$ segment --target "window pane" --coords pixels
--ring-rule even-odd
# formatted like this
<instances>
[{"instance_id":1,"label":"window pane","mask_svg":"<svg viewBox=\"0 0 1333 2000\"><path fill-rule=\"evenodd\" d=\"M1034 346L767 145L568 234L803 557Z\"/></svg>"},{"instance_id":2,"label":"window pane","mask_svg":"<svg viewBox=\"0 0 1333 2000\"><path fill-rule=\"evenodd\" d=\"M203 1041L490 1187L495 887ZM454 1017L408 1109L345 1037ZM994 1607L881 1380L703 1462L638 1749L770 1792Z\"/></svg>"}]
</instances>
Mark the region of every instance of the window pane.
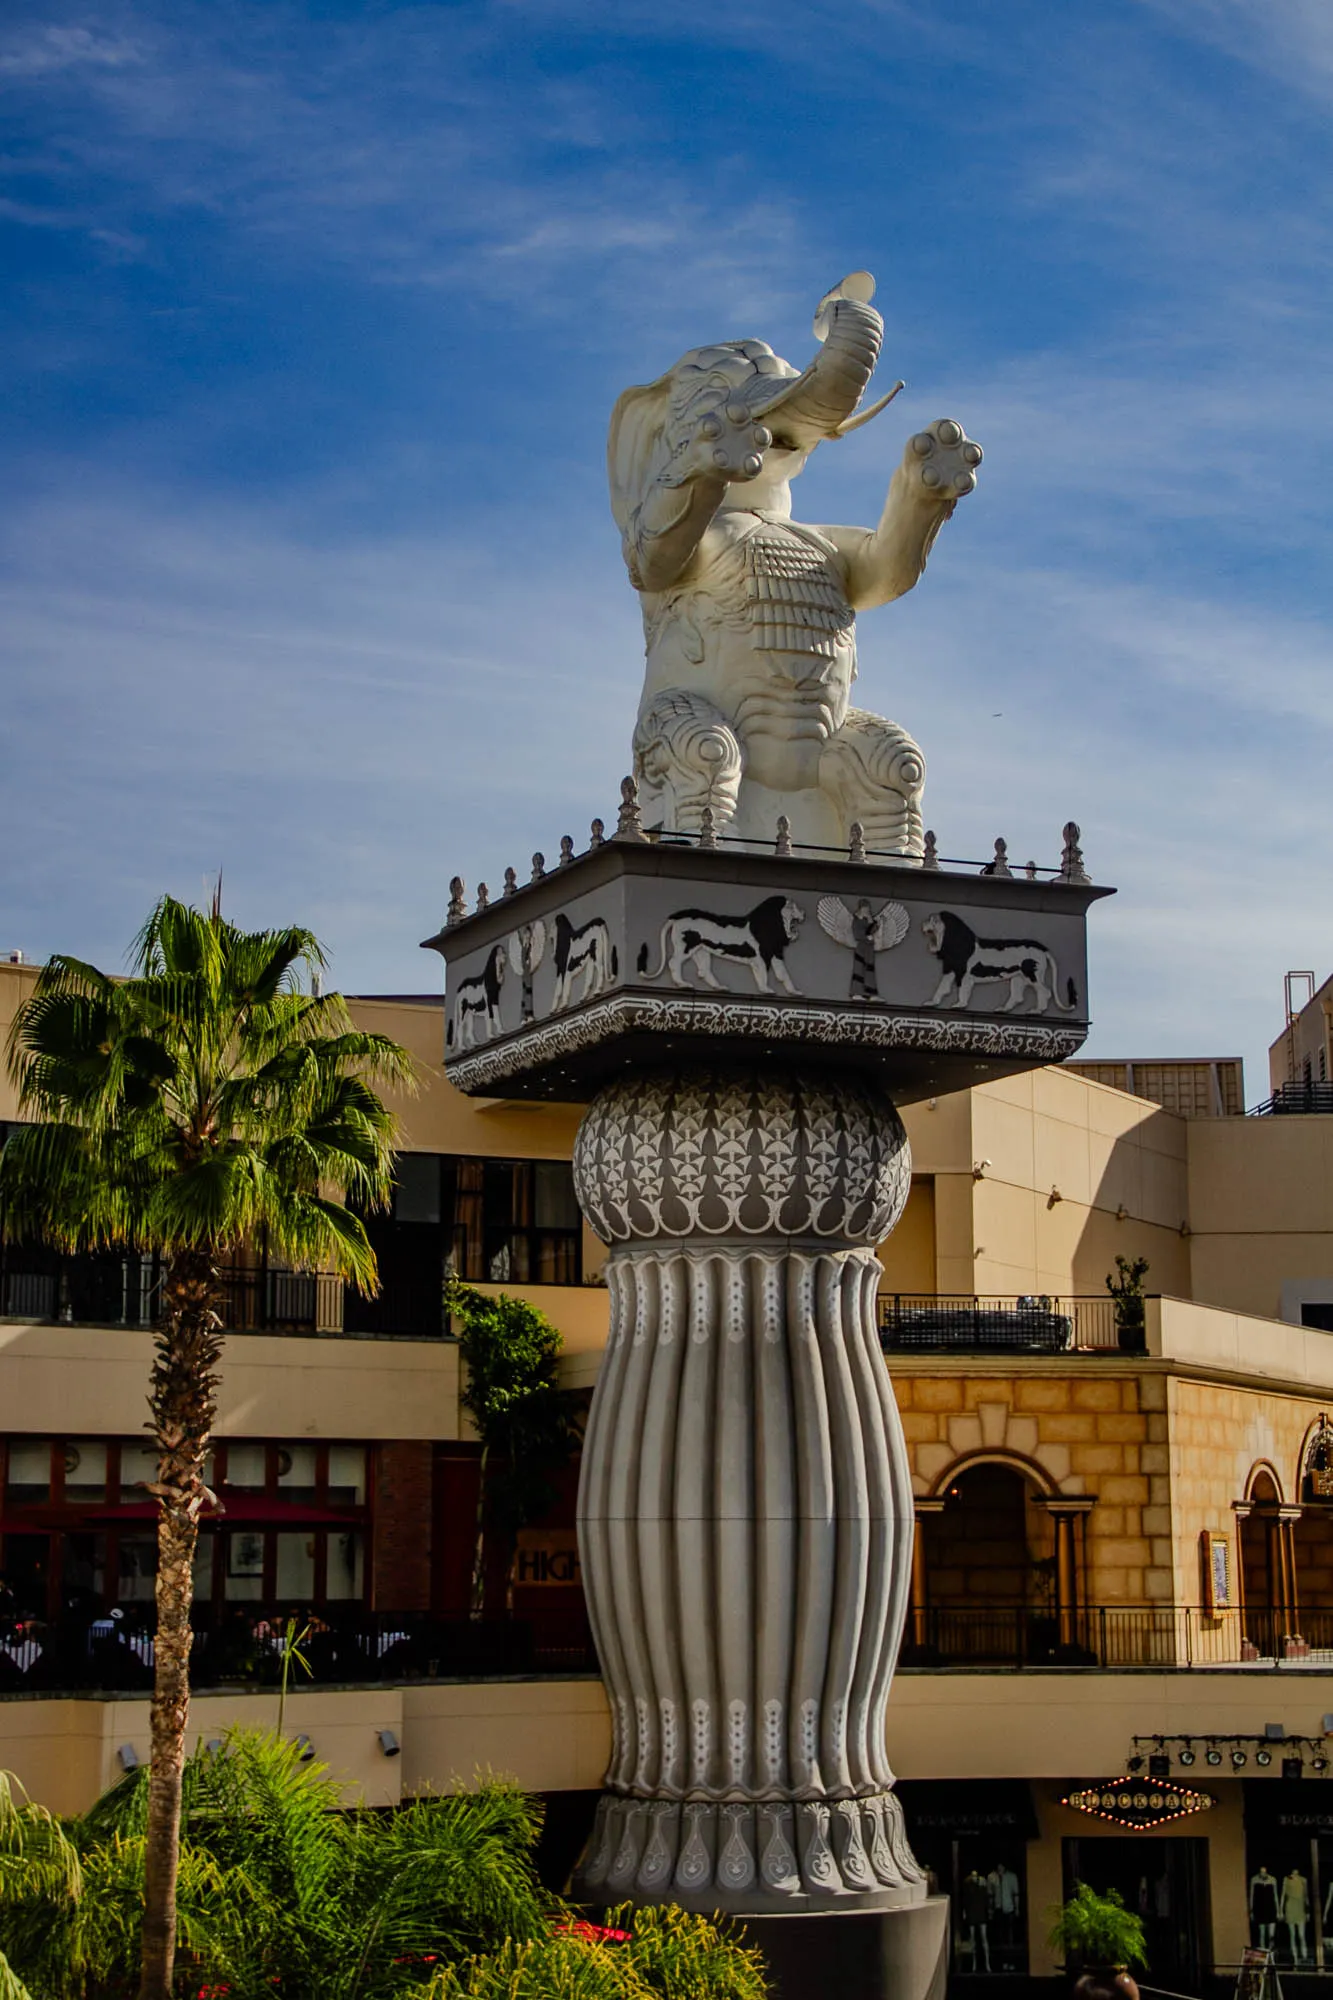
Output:
<instances>
[{"instance_id":1,"label":"window pane","mask_svg":"<svg viewBox=\"0 0 1333 2000\"><path fill-rule=\"evenodd\" d=\"M6 1497L11 1504L50 1501L51 1444L47 1440L35 1441L11 1440L9 1445Z\"/></svg>"},{"instance_id":2,"label":"window pane","mask_svg":"<svg viewBox=\"0 0 1333 2000\"><path fill-rule=\"evenodd\" d=\"M263 1593L264 1535L256 1531L233 1531L226 1536L226 1562L225 1597L232 1601L252 1601L260 1599Z\"/></svg>"},{"instance_id":3,"label":"window pane","mask_svg":"<svg viewBox=\"0 0 1333 2000\"><path fill-rule=\"evenodd\" d=\"M155 1448L135 1445L123 1445L120 1456L120 1501L126 1504L151 1500L153 1496L144 1490L145 1486L157 1480L158 1458Z\"/></svg>"},{"instance_id":4,"label":"window pane","mask_svg":"<svg viewBox=\"0 0 1333 2000\"><path fill-rule=\"evenodd\" d=\"M62 1597L66 1610L100 1610L104 1599L106 1579L106 1537L104 1533L80 1533L66 1534L63 1539L62 1574Z\"/></svg>"},{"instance_id":5,"label":"window pane","mask_svg":"<svg viewBox=\"0 0 1333 2000\"><path fill-rule=\"evenodd\" d=\"M107 1469L107 1446L99 1442L80 1441L68 1443L63 1447L65 1494L66 1500L75 1504L101 1503L105 1500Z\"/></svg>"},{"instance_id":6,"label":"window pane","mask_svg":"<svg viewBox=\"0 0 1333 2000\"><path fill-rule=\"evenodd\" d=\"M120 1537L118 1598L122 1602L147 1603L153 1600L157 1561L157 1543L155 1534L125 1534Z\"/></svg>"},{"instance_id":7,"label":"window pane","mask_svg":"<svg viewBox=\"0 0 1333 2000\"><path fill-rule=\"evenodd\" d=\"M484 1163L479 1159L461 1157L445 1163L447 1181L452 1168L453 1189L448 1248L451 1264L459 1276L469 1280L481 1279L485 1275L482 1220Z\"/></svg>"},{"instance_id":8,"label":"window pane","mask_svg":"<svg viewBox=\"0 0 1333 2000\"><path fill-rule=\"evenodd\" d=\"M580 1214L575 1193L572 1168L562 1161L535 1162L535 1222L538 1228L576 1229L580 1227Z\"/></svg>"},{"instance_id":9,"label":"window pane","mask_svg":"<svg viewBox=\"0 0 1333 2000\"><path fill-rule=\"evenodd\" d=\"M360 1599L363 1594L363 1542L360 1532L330 1533L327 1539L327 1596L330 1601Z\"/></svg>"},{"instance_id":10,"label":"window pane","mask_svg":"<svg viewBox=\"0 0 1333 2000\"><path fill-rule=\"evenodd\" d=\"M277 1450L278 1486L281 1497L291 1503L309 1503L315 1501L317 1474L317 1447L309 1444L280 1445Z\"/></svg>"},{"instance_id":11,"label":"window pane","mask_svg":"<svg viewBox=\"0 0 1333 2000\"><path fill-rule=\"evenodd\" d=\"M263 1444L241 1443L230 1443L227 1448L226 1471L226 1483L231 1487L252 1489L263 1488L266 1483L266 1448Z\"/></svg>"},{"instance_id":12,"label":"window pane","mask_svg":"<svg viewBox=\"0 0 1333 2000\"><path fill-rule=\"evenodd\" d=\"M395 1158L394 1169L395 1183L393 1212L395 1221L409 1223L438 1224L441 1218L440 1183L440 1158L432 1154L400 1154Z\"/></svg>"},{"instance_id":13,"label":"window pane","mask_svg":"<svg viewBox=\"0 0 1333 2000\"><path fill-rule=\"evenodd\" d=\"M19 1534L8 1532L4 1538L3 1560L0 1573L0 1614L42 1618L47 1617L47 1593L52 1537L46 1534Z\"/></svg>"},{"instance_id":14,"label":"window pane","mask_svg":"<svg viewBox=\"0 0 1333 2000\"><path fill-rule=\"evenodd\" d=\"M332 1445L329 1452L329 1502L335 1505L364 1505L366 1492L366 1448L355 1445Z\"/></svg>"},{"instance_id":15,"label":"window pane","mask_svg":"<svg viewBox=\"0 0 1333 2000\"><path fill-rule=\"evenodd\" d=\"M308 1601L313 1597L315 1540L313 1532L280 1532L276 1536L275 1594L279 1599Z\"/></svg>"},{"instance_id":16,"label":"window pane","mask_svg":"<svg viewBox=\"0 0 1333 2000\"><path fill-rule=\"evenodd\" d=\"M211 1599L213 1591L214 1552L216 1545L216 1531L209 1529L201 1529L197 1542L193 1568L193 1599L197 1602L206 1602Z\"/></svg>"}]
</instances>

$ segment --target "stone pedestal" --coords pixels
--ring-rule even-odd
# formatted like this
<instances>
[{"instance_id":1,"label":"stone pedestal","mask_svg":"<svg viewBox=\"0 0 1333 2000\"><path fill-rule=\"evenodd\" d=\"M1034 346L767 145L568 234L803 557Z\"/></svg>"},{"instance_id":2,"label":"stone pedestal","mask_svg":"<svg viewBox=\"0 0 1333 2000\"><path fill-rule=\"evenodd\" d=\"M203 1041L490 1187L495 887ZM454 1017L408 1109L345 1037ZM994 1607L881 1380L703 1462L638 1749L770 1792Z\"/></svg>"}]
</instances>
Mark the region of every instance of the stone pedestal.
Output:
<instances>
[{"instance_id":1,"label":"stone pedestal","mask_svg":"<svg viewBox=\"0 0 1333 2000\"><path fill-rule=\"evenodd\" d=\"M611 1331L585 1442L578 1525L585 1587L613 1715L613 1749L596 1825L574 1883L581 1901L676 1901L702 1912L889 1912L924 1902L926 1882L909 1849L885 1751L885 1710L909 1595L913 1508L902 1433L877 1334L875 1303L880 1270L873 1248L899 1218L911 1183L908 1143L894 1107L876 1084L796 1069L700 1065L656 1072L602 1088L585 1117L575 1149L575 1183L589 1224L610 1247Z\"/></svg>"},{"instance_id":2,"label":"stone pedestal","mask_svg":"<svg viewBox=\"0 0 1333 2000\"><path fill-rule=\"evenodd\" d=\"M763 1915L746 1920L747 1941L759 1947L766 1959L771 2000L869 2000L944 2000L948 1968L948 1899L936 1896L912 1907L884 1913L861 1913L857 1909L811 1916Z\"/></svg>"}]
</instances>

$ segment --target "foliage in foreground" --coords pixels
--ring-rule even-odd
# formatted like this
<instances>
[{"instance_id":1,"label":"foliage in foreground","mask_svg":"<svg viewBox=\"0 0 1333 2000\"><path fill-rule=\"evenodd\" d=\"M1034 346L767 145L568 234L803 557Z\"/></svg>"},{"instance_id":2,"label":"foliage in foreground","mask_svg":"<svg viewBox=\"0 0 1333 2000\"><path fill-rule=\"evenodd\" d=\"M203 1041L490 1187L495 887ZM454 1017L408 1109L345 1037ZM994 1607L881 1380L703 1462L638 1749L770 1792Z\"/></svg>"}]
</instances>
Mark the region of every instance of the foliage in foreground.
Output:
<instances>
[{"instance_id":1,"label":"foliage in foreground","mask_svg":"<svg viewBox=\"0 0 1333 2000\"><path fill-rule=\"evenodd\" d=\"M1134 1963L1146 1967L1144 1927L1139 1917L1127 1909L1119 1892L1111 1887L1103 1897L1086 1884L1079 1881L1071 1898L1053 1908L1049 1944L1070 1963L1122 1967Z\"/></svg>"},{"instance_id":2,"label":"foliage in foreground","mask_svg":"<svg viewBox=\"0 0 1333 2000\"><path fill-rule=\"evenodd\" d=\"M555 1495L552 1478L571 1457L577 1442L567 1398L559 1391L557 1371L563 1336L548 1318L527 1301L504 1294L487 1294L453 1279L444 1300L457 1328L465 1376L460 1403L472 1418L482 1448L471 1596L473 1615L480 1616L484 1608L488 1536L496 1535L508 1559L519 1530L547 1509Z\"/></svg>"},{"instance_id":3,"label":"foliage in foreground","mask_svg":"<svg viewBox=\"0 0 1333 2000\"><path fill-rule=\"evenodd\" d=\"M419 2000L764 2000L767 1990L758 1953L735 1943L716 1923L669 1906L632 1912L627 1909L612 1914L612 1925L633 1924L628 1944L608 1944L563 1934L504 1946L497 1952L442 1969Z\"/></svg>"},{"instance_id":4,"label":"foliage in foreground","mask_svg":"<svg viewBox=\"0 0 1333 2000\"><path fill-rule=\"evenodd\" d=\"M186 1765L183 1790L178 1992L227 2000L642 2000L765 2000L759 1960L710 1922L671 1908L634 1914L632 1938L619 1945L581 1934L572 1912L537 1883L532 1856L541 1825L541 1806L508 1782L491 1780L464 1794L420 1797L396 1811L338 1811L343 1790L319 1763L302 1763L295 1745L261 1732L235 1730L214 1753L201 1747ZM132 1772L82 1817L60 1823L0 1780L0 2000L115 2000L133 1989L140 1951L148 1774Z\"/></svg>"}]
</instances>

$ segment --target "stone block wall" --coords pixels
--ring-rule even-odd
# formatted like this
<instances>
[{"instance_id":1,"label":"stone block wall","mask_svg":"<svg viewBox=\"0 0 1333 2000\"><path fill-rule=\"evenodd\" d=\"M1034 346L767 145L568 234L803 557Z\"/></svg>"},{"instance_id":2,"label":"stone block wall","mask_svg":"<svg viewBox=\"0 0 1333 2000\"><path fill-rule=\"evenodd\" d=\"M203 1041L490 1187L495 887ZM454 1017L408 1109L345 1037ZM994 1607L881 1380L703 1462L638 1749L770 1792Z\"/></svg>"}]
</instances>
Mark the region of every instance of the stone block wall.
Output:
<instances>
[{"instance_id":1,"label":"stone block wall","mask_svg":"<svg viewBox=\"0 0 1333 2000\"><path fill-rule=\"evenodd\" d=\"M1240 1558L1233 1503L1245 1499L1254 1472L1261 1466L1270 1469L1281 1501L1296 1504L1300 1498L1300 1472L1306 1439L1320 1412L1317 1399L1281 1395L1213 1382L1174 1377L1169 1380L1170 1444L1178 1601L1197 1602L1200 1588L1199 1543L1203 1530L1231 1536L1233 1571ZM1301 1597L1313 1603L1322 1579L1308 1573Z\"/></svg>"},{"instance_id":2,"label":"stone block wall","mask_svg":"<svg viewBox=\"0 0 1333 2000\"><path fill-rule=\"evenodd\" d=\"M1097 1502L1086 1519L1086 1599L1097 1604L1171 1602L1174 1582L1166 1381L1161 1375L1080 1366L1061 1373L923 1373L895 1361L891 1371L911 1458L914 1491L922 1496L944 1492L953 1473L974 1459L995 1458L1025 1472L1038 1492L1093 1497Z\"/></svg>"}]
</instances>

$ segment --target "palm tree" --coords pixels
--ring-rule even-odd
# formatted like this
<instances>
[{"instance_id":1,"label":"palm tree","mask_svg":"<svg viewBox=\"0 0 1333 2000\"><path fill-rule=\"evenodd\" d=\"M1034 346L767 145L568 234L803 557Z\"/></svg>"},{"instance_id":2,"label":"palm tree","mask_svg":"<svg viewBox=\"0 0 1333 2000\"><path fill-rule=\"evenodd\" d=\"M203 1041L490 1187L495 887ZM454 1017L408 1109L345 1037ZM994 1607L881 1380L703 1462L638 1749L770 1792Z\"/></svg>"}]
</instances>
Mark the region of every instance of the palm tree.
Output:
<instances>
[{"instance_id":1,"label":"palm tree","mask_svg":"<svg viewBox=\"0 0 1333 2000\"><path fill-rule=\"evenodd\" d=\"M303 928L245 933L222 918L218 896L207 914L167 897L159 901L133 945L130 976L120 981L71 956L51 959L13 1025L8 1059L26 1124L12 1132L0 1163L5 1233L75 1251L118 1248L159 1254L164 1261L149 1399L150 1428L156 1444L158 1519L157 1617L140 2000L170 2000L174 1967L181 1776L189 1698L192 1568L201 1509L212 1500L203 1476L216 1409L224 1295L218 1258L260 1241L292 1267L330 1269L367 1292L377 1289L376 1263L356 1207L382 1206L390 1189L396 1123L375 1086L413 1087L413 1059L398 1043L355 1030L341 996L313 992L326 959L316 938Z\"/></svg>"}]
</instances>

